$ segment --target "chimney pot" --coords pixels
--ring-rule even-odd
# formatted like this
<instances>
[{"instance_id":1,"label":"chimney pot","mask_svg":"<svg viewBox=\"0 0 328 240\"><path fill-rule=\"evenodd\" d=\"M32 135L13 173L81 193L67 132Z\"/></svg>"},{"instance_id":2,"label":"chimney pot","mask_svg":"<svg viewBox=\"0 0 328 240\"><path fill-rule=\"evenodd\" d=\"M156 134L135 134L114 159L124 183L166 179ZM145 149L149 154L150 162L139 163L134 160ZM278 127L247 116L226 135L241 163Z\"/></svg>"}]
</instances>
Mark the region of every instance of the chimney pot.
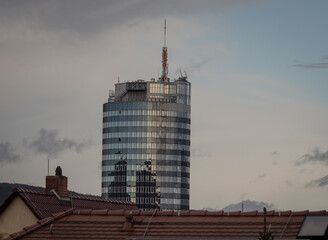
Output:
<instances>
[{"instance_id":1,"label":"chimney pot","mask_svg":"<svg viewBox=\"0 0 328 240\"><path fill-rule=\"evenodd\" d=\"M62 176L62 170L60 166L57 166L56 170L55 171L55 175L58 176Z\"/></svg>"}]
</instances>

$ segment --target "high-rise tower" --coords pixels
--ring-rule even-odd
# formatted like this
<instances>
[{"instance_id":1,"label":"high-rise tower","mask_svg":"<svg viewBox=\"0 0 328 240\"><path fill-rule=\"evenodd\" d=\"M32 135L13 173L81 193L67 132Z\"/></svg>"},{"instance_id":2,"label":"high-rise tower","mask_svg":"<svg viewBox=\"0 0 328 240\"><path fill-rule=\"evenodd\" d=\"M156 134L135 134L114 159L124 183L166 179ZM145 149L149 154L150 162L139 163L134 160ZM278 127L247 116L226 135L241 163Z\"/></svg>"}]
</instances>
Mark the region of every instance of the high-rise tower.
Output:
<instances>
[{"instance_id":1,"label":"high-rise tower","mask_svg":"<svg viewBox=\"0 0 328 240\"><path fill-rule=\"evenodd\" d=\"M137 203L138 208L148 210L152 209L169 210L189 210L190 166L190 100L191 84L187 80L187 76L182 76L172 81L167 77L168 72L166 39L165 38L162 56L162 75L156 82L154 78L149 81L139 80L115 84L115 91L110 91L108 102L103 105L103 141L102 164L102 196L119 200L130 200ZM164 34L166 38L166 21Z\"/></svg>"}]
</instances>

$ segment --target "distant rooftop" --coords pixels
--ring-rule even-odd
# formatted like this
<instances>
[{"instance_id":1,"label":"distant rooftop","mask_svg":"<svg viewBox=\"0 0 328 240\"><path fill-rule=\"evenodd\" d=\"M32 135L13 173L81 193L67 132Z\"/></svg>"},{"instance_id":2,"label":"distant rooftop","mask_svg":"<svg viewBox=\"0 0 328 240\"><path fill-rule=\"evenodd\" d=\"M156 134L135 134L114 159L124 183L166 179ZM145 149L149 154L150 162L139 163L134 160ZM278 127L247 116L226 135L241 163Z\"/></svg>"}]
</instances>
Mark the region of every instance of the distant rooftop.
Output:
<instances>
[{"instance_id":1,"label":"distant rooftop","mask_svg":"<svg viewBox=\"0 0 328 240\"><path fill-rule=\"evenodd\" d=\"M83 195L74 195L68 198L58 198L55 193L51 192L47 193L42 191L36 191L24 189L14 189L13 192L0 207L0 214L4 211L14 198L20 197L23 201L30 209L38 219L40 219L48 217L55 213L62 212L72 208L79 209L108 209L115 210L119 209L132 210L138 209L134 202L114 200L98 197Z\"/></svg>"}]
</instances>

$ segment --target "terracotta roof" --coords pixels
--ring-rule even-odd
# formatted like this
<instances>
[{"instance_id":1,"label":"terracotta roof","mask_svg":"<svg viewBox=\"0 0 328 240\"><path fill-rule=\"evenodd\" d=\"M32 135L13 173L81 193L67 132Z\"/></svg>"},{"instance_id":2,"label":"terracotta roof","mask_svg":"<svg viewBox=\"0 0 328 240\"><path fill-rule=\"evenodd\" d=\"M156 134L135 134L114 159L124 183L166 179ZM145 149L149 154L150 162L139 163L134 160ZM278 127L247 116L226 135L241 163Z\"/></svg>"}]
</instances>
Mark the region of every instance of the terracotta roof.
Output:
<instances>
[{"instance_id":1,"label":"terracotta roof","mask_svg":"<svg viewBox=\"0 0 328 240\"><path fill-rule=\"evenodd\" d=\"M162 238L173 239L204 239L208 238L225 239L258 239L259 232L263 231L263 212L231 212L183 211L178 212L174 211L145 211L135 210L131 211L123 210L68 210L68 211L52 215L51 217L41 220L35 225L25 228L20 232L10 235L9 239L35 239L39 238L46 239L54 238L67 239L123 239L148 238L157 239ZM328 215L327 211L313 212L306 211L298 212L293 212L289 211L281 212L269 211L267 214L267 225L269 226L274 237L285 239L296 239L299 231L306 216L313 215Z\"/></svg>"},{"instance_id":2,"label":"terracotta roof","mask_svg":"<svg viewBox=\"0 0 328 240\"><path fill-rule=\"evenodd\" d=\"M12 194L8 197L4 203L0 208L0 215L15 197L20 197L36 216L39 219L45 218L51 216L52 214L62 212L71 208L80 209L102 209L119 210L117 209L133 210L138 209L134 202L115 200L83 195L74 195L67 199L58 199L54 193L48 193L40 191L36 191L23 189L14 189Z\"/></svg>"}]
</instances>

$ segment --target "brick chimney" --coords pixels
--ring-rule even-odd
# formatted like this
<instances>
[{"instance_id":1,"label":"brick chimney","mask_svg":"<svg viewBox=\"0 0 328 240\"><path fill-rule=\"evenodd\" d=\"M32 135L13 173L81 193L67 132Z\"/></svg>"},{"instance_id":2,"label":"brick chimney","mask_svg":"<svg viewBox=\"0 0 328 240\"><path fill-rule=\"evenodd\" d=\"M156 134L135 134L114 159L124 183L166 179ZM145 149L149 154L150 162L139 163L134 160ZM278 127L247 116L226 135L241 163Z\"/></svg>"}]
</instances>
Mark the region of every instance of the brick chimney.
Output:
<instances>
[{"instance_id":1,"label":"brick chimney","mask_svg":"<svg viewBox=\"0 0 328 240\"><path fill-rule=\"evenodd\" d=\"M56 171L56 175L54 176L46 176L46 188L45 190L48 194L51 190L55 190L55 191L59 196L64 198L68 198L68 187L67 189L68 183L68 179L66 176L62 176L62 170L60 166L57 166Z\"/></svg>"}]
</instances>

